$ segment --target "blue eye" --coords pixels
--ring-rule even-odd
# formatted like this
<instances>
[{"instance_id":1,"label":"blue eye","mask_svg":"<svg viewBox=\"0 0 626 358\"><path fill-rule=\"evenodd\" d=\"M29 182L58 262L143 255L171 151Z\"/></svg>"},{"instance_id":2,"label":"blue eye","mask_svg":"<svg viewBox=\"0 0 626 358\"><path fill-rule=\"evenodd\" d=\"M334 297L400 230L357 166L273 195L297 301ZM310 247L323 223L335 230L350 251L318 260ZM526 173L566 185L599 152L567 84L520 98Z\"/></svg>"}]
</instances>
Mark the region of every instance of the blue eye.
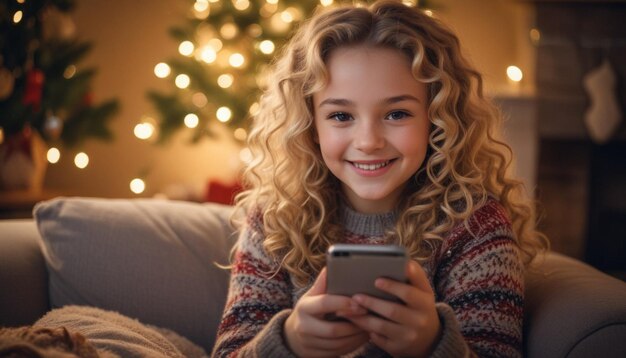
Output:
<instances>
[{"instance_id":1,"label":"blue eye","mask_svg":"<svg viewBox=\"0 0 626 358\"><path fill-rule=\"evenodd\" d=\"M330 114L328 117L328 119L332 119L339 122L343 122L351 120L351 116L348 114L344 112L337 112Z\"/></svg>"},{"instance_id":2,"label":"blue eye","mask_svg":"<svg viewBox=\"0 0 626 358\"><path fill-rule=\"evenodd\" d=\"M386 119L393 120L400 120L410 116L409 113L408 113L404 111L393 111L387 115Z\"/></svg>"}]
</instances>

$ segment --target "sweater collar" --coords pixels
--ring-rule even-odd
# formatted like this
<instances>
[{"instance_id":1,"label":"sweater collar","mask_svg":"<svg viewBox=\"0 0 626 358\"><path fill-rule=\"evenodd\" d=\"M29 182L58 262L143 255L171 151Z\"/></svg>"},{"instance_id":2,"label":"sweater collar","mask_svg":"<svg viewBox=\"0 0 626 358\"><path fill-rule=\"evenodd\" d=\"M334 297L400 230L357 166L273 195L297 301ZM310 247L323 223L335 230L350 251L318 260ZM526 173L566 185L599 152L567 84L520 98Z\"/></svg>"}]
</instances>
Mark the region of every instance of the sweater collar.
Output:
<instances>
[{"instance_id":1,"label":"sweater collar","mask_svg":"<svg viewBox=\"0 0 626 358\"><path fill-rule=\"evenodd\" d=\"M340 213L339 211L341 225L348 231L358 235L369 236L383 236L386 232L394 226L397 218L397 212L396 210L385 213L373 214L366 214L357 212L350 207L342 199L340 206Z\"/></svg>"}]
</instances>

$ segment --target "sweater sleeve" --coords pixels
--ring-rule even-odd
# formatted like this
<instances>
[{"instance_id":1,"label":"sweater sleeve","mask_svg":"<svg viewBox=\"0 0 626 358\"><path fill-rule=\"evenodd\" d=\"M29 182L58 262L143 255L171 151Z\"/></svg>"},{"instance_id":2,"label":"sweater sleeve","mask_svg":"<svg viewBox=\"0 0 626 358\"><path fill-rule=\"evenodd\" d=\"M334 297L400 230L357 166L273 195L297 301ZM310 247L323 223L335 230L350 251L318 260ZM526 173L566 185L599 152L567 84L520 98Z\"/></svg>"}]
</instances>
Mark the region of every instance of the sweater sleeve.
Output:
<instances>
[{"instance_id":1,"label":"sweater sleeve","mask_svg":"<svg viewBox=\"0 0 626 358\"><path fill-rule=\"evenodd\" d=\"M218 329L215 345L211 357L259 357L263 356L284 357L293 356L283 340L282 328L292 306L292 287L288 276L284 271L278 270L279 264L268 256L262 245L263 240L260 217L251 216L240 235L232 266L228 296L221 322Z\"/></svg>"},{"instance_id":2,"label":"sweater sleeve","mask_svg":"<svg viewBox=\"0 0 626 358\"><path fill-rule=\"evenodd\" d=\"M438 302L437 306L443 329L442 338L436 347L433 356L450 357L449 353L455 352L454 356L469 356L492 357L497 356L522 357L523 283L523 265L520 260L511 225L504 208L495 200L490 200L473 214L467 222L454 229L444 243L433 280Z\"/></svg>"}]
</instances>

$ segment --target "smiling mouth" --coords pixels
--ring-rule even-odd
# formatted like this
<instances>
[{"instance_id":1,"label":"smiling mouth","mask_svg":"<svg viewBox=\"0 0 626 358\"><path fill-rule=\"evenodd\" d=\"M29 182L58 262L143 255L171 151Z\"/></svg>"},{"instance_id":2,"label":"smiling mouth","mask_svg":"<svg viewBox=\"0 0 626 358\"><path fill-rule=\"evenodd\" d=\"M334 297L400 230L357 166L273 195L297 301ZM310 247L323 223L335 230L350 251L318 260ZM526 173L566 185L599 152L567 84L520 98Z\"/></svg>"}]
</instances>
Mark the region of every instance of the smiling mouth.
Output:
<instances>
[{"instance_id":1,"label":"smiling mouth","mask_svg":"<svg viewBox=\"0 0 626 358\"><path fill-rule=\"evenodd\" d=\"M351 162L352 165L361 170L370 171L374 171L385 167L389 165L394 160L387 160L387 161L376 163L365 163Z\"/></svg>"}]
</instances>

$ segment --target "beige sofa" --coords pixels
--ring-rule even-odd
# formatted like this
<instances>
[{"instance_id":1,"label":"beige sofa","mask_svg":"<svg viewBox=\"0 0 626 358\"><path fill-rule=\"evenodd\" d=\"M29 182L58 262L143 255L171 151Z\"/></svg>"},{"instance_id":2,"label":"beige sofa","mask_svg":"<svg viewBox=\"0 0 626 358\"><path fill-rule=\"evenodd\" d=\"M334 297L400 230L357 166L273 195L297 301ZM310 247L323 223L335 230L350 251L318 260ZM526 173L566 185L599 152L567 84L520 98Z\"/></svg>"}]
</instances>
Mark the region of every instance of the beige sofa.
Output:
<instances>
[{"instance_id":1,"label":"beige sofa","mask_svg":"<svg viewBox=\"0 0 626 358\"><path fill-rule=\"evenodd\" d=\"M121 200L77 198L60 198L38 205L35 211L36 220L0 220L0 326L29 325L52 308L68 304L90 305L120 312L148 323L172 329L210 352L227 290L228 272L214 264L227 262L228 251L235 239L227 220L232 208L215 204L198 204L147 199ZM536 261L526 277L525 321L524 326L525 355L529 357L626 357L626 283L606 275L579 261L554 253L550 253Z\"/></svg>"}]
</instances>

